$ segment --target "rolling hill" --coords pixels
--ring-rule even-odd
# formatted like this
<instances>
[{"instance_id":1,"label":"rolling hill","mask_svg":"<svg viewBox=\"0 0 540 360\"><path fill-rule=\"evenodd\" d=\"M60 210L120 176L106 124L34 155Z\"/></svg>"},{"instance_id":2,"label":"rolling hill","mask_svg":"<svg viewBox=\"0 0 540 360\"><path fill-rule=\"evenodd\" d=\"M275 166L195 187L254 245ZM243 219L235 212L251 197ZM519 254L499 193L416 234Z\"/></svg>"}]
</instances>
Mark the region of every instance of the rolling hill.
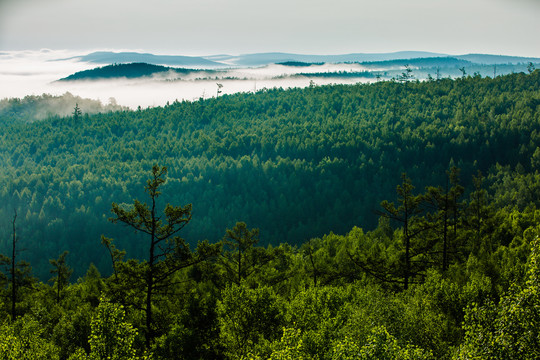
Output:
<instances>
[{"instance_id":1,"label":"rolling hill","mask_svg":"<svg viewBox=\"0 0 540 360\"><path fill-rule=\"evenodd\" d=\"M63 60L76 59L83 62L87 62L99 64L128 63L145 63L157 65L181 66L194 67L203 67L207 68L222 67L224 64L206 59L202 57L197 57L174 55L157 55L149 53L125 52L118 52L101 51L74 57L67 59L60 59Z\"/></svg>"},{"instance_id":2,"label":"rolling hill","mask_svg":"<svg viewBox=\"0 0 540 360\"><path fill-rule=\"evenodd\" d=\"M114 64L83 71L77 72L67 77L60 79L60 81L91 80L125 78L131 79L136 78L147 77L159 74L167 73L186 74L198 71L184 68L174 68L144 63L130 63L128 64Z\"/></svg>"}]
</instances>

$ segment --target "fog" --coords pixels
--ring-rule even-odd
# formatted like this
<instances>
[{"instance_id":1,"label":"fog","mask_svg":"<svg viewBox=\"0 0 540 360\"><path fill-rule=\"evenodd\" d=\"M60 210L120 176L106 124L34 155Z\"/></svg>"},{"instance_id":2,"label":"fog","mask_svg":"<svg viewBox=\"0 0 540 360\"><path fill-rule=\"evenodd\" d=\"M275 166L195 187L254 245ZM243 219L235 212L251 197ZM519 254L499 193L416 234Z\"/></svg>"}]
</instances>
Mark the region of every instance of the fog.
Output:
<instances>
[{"instance_id":1,"label":"fog","mask_svg":"<svg viewBox=\"0 0 540 360\"><path fill-rule=\"evenodd\" d=\"M95 68L96 65L73 60L58 60L80 55L67 51L40 50L42 51L0 52L0 99L44 94L61 95L67 92L80 97L99 100L106 105L111 97L116 99L117 103L131 108L161 106L169 102L185 100L192 101L201 98L217 97L218 83L222 85L220 95L241 92L252 92L266 88L288 88L309 86L311 81L316 85L339 83L352 83L372 81L364 78L335 78L300 76L295 74L335 72L363 72L365 68L357 64L330 64L306 66L295 66L271 65L255 68L228 68L217 71L195 72L185 75L174 73L166 73L152 78L74 81L56 81L76 72Z\"/></svg>"},{"instance_id":2,"label":"fog","mask_svg":"<svg viewBox=\"0 0 540 360\"><path fill-rule=\"evenodd\" d=\"M51 82L75 72L92 68L92 65L77 62L73 60L67 61L53 61L60 57L66 57L74 55L66 51L58 51L43 50L39 51L0 52L0 86L0 98L23 97L27 95L39 95L43 93L60 94L51 87Z\"/></svg>"}]
</instances>

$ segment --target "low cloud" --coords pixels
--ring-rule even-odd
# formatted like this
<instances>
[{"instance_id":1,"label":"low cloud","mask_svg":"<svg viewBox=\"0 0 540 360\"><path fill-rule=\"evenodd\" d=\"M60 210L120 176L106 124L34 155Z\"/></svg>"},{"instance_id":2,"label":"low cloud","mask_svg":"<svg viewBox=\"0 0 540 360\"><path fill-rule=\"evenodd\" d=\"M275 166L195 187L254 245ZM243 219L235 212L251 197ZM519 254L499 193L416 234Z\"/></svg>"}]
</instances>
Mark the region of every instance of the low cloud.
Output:
<instances>
[{"instance_id":1,"label":"low cloud","mask_svg":"<svg viewBox=\"0 0 540 360\"><path fill-rule=\"evenodd\" d=\"M68 92L81 97L100 100L104 104L111 98L115 98L120 105L127 106L134 109L138 107L161 106L176 100L196 100L202 97L208 98L217 96L218 82L222 85L221 94L230 94L240 92L251 92L267 88L281 87L286 88L309 86L312 79L316 85L335 83L355 83L360 80L356 78L341 79L331 78L315 78L311 79L307 76L293 76L298 73L351 72L360 72L366 69L359 64L329 64L292 67L294 66L272 65L250 68L231 68L181 74L170 72L149 78L90 81L57 82L57 80L79 71L95 68L95 64L84 63L76 60L56 60L72 58L81 54L68 51L55 51L45 49L38 51L20 51L0 53L0 81L3 85L0 89L0 99L44 94L61 95Z\"/></svg>"}]
</instances>

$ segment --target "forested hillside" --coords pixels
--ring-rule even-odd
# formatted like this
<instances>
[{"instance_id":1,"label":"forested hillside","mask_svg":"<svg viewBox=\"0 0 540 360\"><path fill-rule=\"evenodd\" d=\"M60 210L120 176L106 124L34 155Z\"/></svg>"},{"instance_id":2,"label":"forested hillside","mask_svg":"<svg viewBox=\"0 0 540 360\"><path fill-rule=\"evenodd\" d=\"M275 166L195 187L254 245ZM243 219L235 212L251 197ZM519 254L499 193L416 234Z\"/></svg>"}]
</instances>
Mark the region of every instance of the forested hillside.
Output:
<instances>
[{"instance_id":1,"label":"forested hillside","mask_svg":"<svg viewBox=\"0 0 540 360\"><path fill-rule=\"evenodd\" d=\"M67 249L78 262L76 268L83 269L92 261L103 271L109 271L99 245L100 234L113 232L130 255L137 256L138 239L107 222L111 202L128 202L133 198L142 198L142 179L153 164L167 165L170 179L165 190L167 201L177 204L193 204L193 219L182 235L191 243L204 239L217 242L225 230L241 220L261 230L261 244L298 244L330 232L344 233L354 226L372 229L377 225L376 211L382 199L392 200L402 172L406 172L420 190L429 185L444 185L445 171L454 165L460 168L463 185L470 191L474 174L479 170L486 174L496 165L535 171L538 165L538 137L539 73L519 74L493 79L480 77L428 82L383 82L371 85L315 87L285 91L277 89L193 102L174 103L165 107L73 117L54 117L35 123L2 124L1 140L0 209L4 233L1 250L5 252L13 210L17 209L21 240L27 249L24 255L43 276L48 259Z\"/></svg>"},{"instance_id":2,"label":"forested hillside","mask_svg":"<svg viewBox=\"0 0 540 360\"><path fill-rule=\"evenodd\" d=\"M516 74L494 78L469 77L415 83L405 74L399 81L350 86L331 86L286 90L274 89L141 110L53 117L35 123L0 121L0 142L1 296L0 355L10 359L237 359L538 359L539 340L540 162L540 74L538 70L529 74Z\"/></svg>"},{"instance_id":3,"label":"forested hillside","mask_svg":"<svg viewBox=\"0 0 540 360\"><path fill-rule=\"evenodd\" d=\"M198 71L182 68L175 68L150 64L144 63L130 63L128 64L113 64L89 70L80 71L58 81L94 80L101 79L109 79L126 78L130 79L135 78L148 77L165 73L174 74L186 74Z\"/></svg>"}]
</instances>

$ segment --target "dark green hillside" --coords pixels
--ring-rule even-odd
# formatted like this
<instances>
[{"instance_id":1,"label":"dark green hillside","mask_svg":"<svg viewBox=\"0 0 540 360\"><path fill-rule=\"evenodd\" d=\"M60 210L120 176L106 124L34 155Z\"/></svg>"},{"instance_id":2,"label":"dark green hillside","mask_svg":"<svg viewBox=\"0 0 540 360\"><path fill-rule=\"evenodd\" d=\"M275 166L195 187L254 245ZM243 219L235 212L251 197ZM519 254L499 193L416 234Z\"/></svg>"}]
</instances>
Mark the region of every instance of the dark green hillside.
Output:
<instances>
[{"instance_id":1,"label":"dark green hillside","mask_svg":"<svg viewBox=\"0 0 540 360\"><path fill-rule=\"evenodd\" d=\"M322 65L325 63L323 62L311 62L291 61L287 61L285 62L279 62L275 64L278 65L288 66L297 67L308 67L314 65Z\"/></svg>"},{"instance_id":2,"label":"dark green hillside","mask_svg":"<svg viewBox=\"0 0 540 360\"><path fill-rule=\"evenodd\" d=\"M520 74L484 79L479 76L428 82L381 82L370 85L313 87L285 91L277 89L144 110L90 115L81 113L29 123L0 120L0 343L0 358L67 360L123 359L324 360L349 359L454 360L477 359L539 360L540 356L540 92L540 70L528 75ZM42 280L33 278L31 265Z\"/></svg>"},{"instance_id":3,"label":"dark green hillside","mask_svg":"<svg viewBox=\"0 0 540 360\"><path fill-rule=\"evenodd\" d=\"M293 76L301 76L311 78L374 78L377 76L373 73L368 71L342 71L332 72L328 71L328 72L304 73L298 73Z\"/></svg>"},{"instance_id":4,"label":"dark green hillside","mask_svg":"<svg viewBox=\"0 0 540 360\"><path fill-rule=\"evenodd\" d=\"M130 79L150 76L162 73L169 72L180 74L186 74L197 71L189 69L167 67L163 66L144 63L129 63L127 64L114 64L83 71L77 72L65 78L60 79L59 81L90 80L103 79L126 78Z\"/></svg>"},{"instance_id":5,"label":"dark green hillside","mask_svg":"<svg viewBox=\"0 0 540 360\"><path fill-rule=\"evenodd\" d=\"M0 218L3 222L2 253L6 246L13 209L17 209L21 239L28 249L24 254L43 277L47 273L48 260L65 249L70 251L78 269L85 269L91 261L107 272L109 264L99 244L100 234L105 233L119 238L119 248L126 248L131 256L139 256L138 237L106 222L112 202L128 202L133 198L143 199L142 182L153 163L169 167L168 183L163 190L167 201L176 204L193 203L193 219L181 234L190 242L206 238L213 242L221 238L224 230L240 220L260 229L261 244L297 244L329 232L344 233L356 225L373 230L379 218L373 213L383 199L393 199L400 174L405 171L419 190L428 185L443 185L446 172L452 164L460 167L463 185L470 191L472 175L480 170L486 174L496 165L522 168L528 172L536 171L539 163L530 161L540 145L539 90L540 71L531 75L517 74L492 79L479 77L418 83L382 82L370 85L340 85L287 90L266 90L253 94L240 94L193 102L177 102L168 106L139 111L126 111L78 117L53 117L38 123L5 125L0 137Z\"/></svg>"}]
</instances>

